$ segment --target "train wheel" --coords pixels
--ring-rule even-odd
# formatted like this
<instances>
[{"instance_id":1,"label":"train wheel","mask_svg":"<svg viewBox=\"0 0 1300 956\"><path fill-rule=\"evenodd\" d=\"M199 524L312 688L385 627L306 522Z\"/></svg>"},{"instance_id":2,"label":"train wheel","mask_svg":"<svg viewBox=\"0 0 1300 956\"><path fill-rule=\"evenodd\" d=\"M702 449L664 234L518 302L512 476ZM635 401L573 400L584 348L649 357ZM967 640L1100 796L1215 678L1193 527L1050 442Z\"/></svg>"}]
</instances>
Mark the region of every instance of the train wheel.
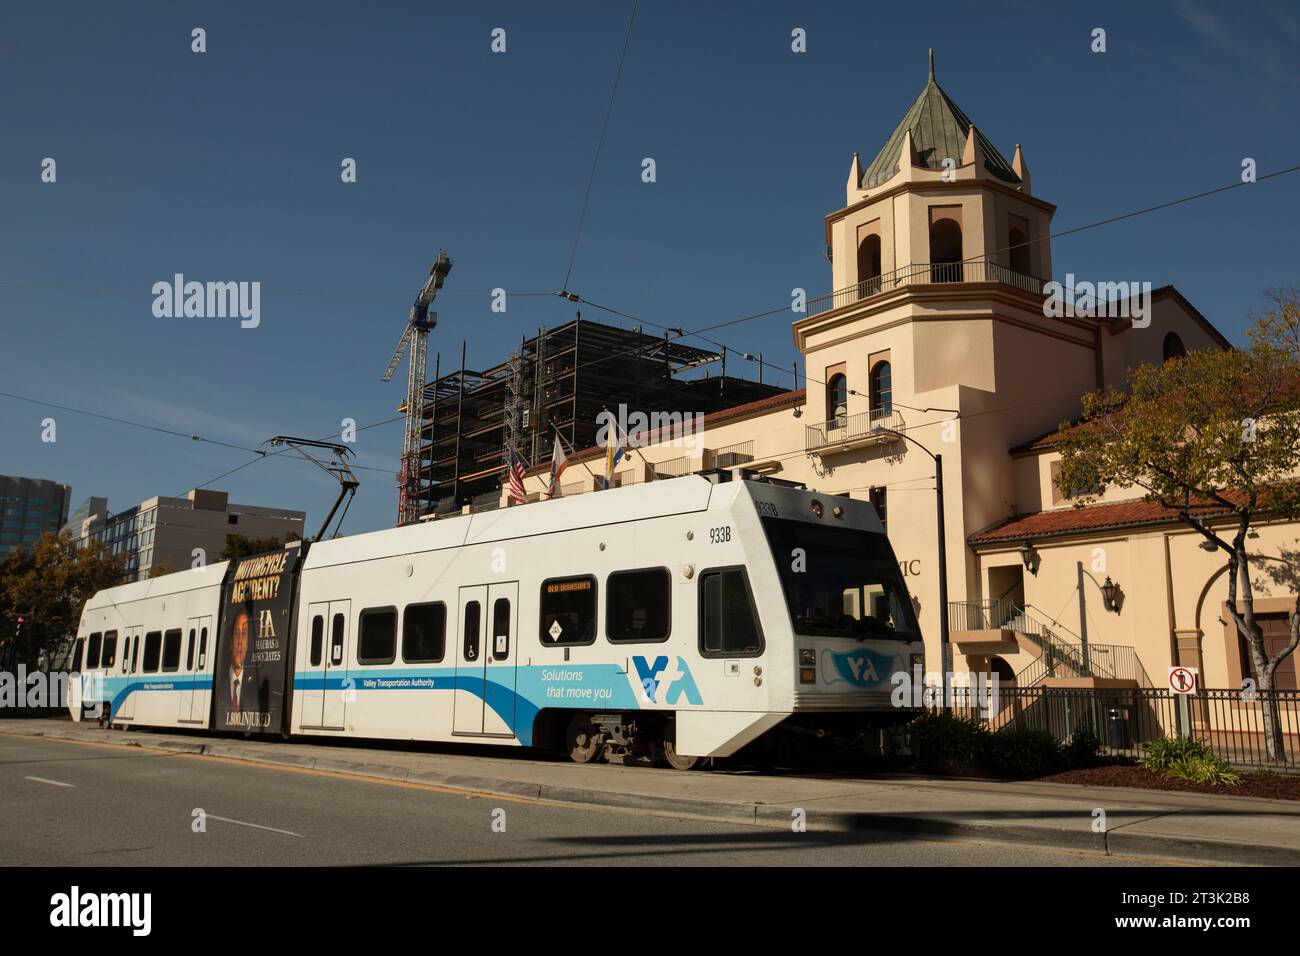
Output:
<instances>
[{"instance_id":1,"label":"train wheel","mask_svg":"<svg viewBox=\"0 0 1300 956\"><path fill-rule=\"evenodd\" d=\"M601 754L604 748L598 737L597 733L586 714L578 714L571 720L566 731L565 742L569 755L575 763L584 764L595 761Z\"/></svg>"},{"instance_id":2,"label":"train wheel","mask_svg":"<svg viewBox=\"0 0 1300 956\"><path fill-rule=\"evenodd\" d=\"M675 729L670 724L665 730L661 751L663 761L670 767L679 771L688 771L696 767L700 763L701 757L677 754L675 742Z\"/></svg>"}]
</instances>

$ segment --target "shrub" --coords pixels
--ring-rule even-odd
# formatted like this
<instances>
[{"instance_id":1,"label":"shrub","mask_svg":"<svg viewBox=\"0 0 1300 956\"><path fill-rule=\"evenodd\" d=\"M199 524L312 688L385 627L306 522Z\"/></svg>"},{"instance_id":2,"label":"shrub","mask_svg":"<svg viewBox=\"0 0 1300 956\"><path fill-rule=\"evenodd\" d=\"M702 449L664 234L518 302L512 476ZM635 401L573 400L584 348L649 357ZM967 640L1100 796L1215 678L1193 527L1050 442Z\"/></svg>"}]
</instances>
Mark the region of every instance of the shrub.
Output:
<instances>
[{"instance_id":1,"label":"shrub","mask_svg":"<svg viewBox=\"0 0 1300 956\"><path fill-rule=\"evenodd\" d=\"M960 769L982 762L986 755L989 732L981 721L972 717L960 717L945 713L927 713L917 718L909 726L912 747L916 754L918 767L934 769Z\"/></svg>"},{"instance_id":2,"label":"shrub","mask_svg":"<svg viewBox=\"0 0 1300 956\"><path fill-rule=\"evenodd\" d=\"M991 735L988 757L989 763L997 770L1008 775L1022 777L1036 777L1059 769L1064 759L1061 746L1053 734L1043 729L1007 727Z\"/></svg>"},{"instance_id":3,"label":"shrub","mask_svg":"<svg viewBox=\"0 0 1300 956\"><path fill-rule=\"evenodd\" d=\"M1203 742L1194 738L1175 737L1155 739L1147 742L1147 753L1141 762L1142 766L1168 777L1219 786L1236 787L1241 783L1240 775L1232 769L1231 765Z\"/></svg>"},{"instance_id":4,"label":"shrub","mask_svg":"<svg viewBox=\"0 0 1300 956\"><path fill-rule=\"evenodd\" d=\"M1076 766L1084 766L1094 763L1098 760L1101 750L1101 741L1091 726L1081 726L1074 730L1064 747L1064 755L1070 764Z\"/></svg>"}]
</instances>

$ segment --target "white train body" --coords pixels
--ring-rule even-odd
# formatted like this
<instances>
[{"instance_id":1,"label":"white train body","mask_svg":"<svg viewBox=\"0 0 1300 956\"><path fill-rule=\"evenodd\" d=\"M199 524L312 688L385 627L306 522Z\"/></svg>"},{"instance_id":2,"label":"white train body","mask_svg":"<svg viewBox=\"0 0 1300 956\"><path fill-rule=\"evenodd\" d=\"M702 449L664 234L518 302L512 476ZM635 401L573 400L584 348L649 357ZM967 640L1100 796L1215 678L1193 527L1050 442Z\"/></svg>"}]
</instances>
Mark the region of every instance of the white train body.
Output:
<instances>
[{"instance_id":1,"label":"white train body","mask_svg":"<svg viewBox=\"0 0 1300 956\"><path fill-rule=\"evenodd\" d=\"M314 543L298 562L298 548L234 569L221 565L109 589L87 603L78 636L87 642L111 629L163 645L153 673L120 658L109 667L103 695L113 724L208 727L301 735L483 743L570 748L571 753L651 753L666 745L675 755L728 756L795 715L854 715L886 724L909 716L891 705L892 676L920 664L921 636L893 553L870 504L761 481L712 481L694 476ZM189 635L205 624L223 647L188 654ZM242 674L229 663L232 653L246 661ZM254 602L278 601L274 614Z\"/></svg>"}]
</instances>

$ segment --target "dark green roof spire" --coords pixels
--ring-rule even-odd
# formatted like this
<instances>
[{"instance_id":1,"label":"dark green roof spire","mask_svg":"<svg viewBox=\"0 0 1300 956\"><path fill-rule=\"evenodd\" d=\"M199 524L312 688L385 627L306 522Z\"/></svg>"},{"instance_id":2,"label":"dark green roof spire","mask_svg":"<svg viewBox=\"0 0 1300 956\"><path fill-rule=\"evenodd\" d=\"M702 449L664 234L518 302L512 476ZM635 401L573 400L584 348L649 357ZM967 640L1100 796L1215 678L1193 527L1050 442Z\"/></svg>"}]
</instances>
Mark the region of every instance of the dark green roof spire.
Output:
<instances>
[{"instance_id":1,"label":"dark green roof spire","mask_svg":"<svg viewBox=\"0 0 1300 956\"><path fill-rule=\"evenodd\" d=\"M927 83L879 152L863 173L861 189L873 189L891 178L898 172L905 133L910 130L913 145L920 165L933 170L942 170L944 158L951 158L961 165L966 140L973 123L937 84L934 72L934 58L932 48L929 53L929 69ZM1020 185L1021 181L1008 162L977 128L976 138L984 153L985 169L996 178L1013 185Z\"/></svg>"}]
</instances>

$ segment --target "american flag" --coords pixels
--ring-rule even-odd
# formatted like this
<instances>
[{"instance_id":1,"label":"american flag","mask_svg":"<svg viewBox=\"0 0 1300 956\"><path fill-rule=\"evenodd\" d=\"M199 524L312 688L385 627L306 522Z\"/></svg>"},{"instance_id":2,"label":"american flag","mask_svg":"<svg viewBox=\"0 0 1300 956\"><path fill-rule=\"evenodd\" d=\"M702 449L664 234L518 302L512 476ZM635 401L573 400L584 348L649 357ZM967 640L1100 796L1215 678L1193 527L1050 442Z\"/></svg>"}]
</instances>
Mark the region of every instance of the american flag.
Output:
<instances>
[{"instance_id":1,"label":"american flag","mask_svg":"<svg viewBox=\"0 0 1300 956\"><path fill-rule=\"evenodd\" d=\"M526 495L524 484L525 466L522 459L512 448L509 453L509 491L508 500L513 503L526 503Z\"/></svg>"}]
</instances>

